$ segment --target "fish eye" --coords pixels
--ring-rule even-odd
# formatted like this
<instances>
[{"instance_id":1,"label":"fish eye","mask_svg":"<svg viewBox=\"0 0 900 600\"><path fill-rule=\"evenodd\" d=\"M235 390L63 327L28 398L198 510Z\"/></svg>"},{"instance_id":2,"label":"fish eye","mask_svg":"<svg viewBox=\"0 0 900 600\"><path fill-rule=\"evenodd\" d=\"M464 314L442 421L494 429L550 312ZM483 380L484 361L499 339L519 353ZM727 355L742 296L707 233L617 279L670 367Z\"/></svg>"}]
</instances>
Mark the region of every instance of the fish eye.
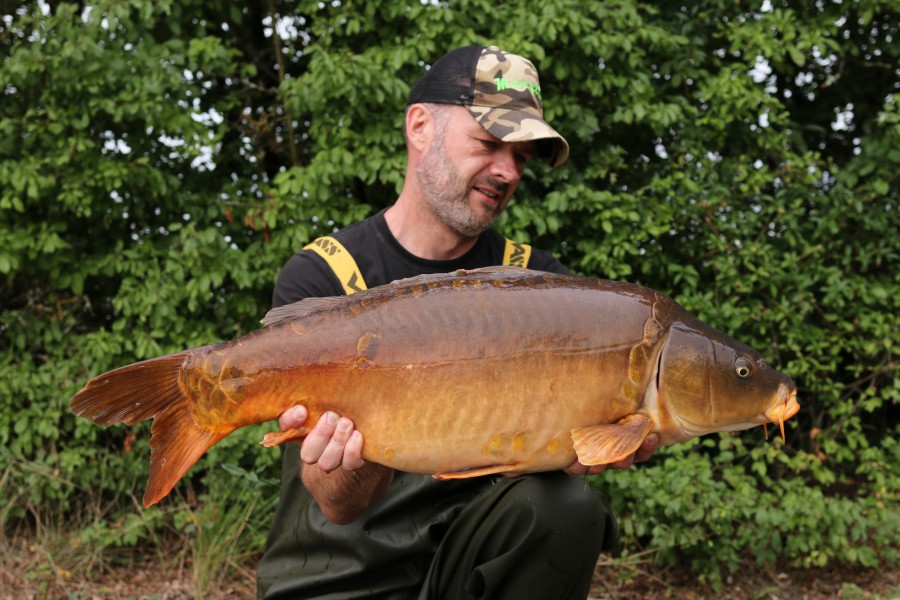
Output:
<instances>
[{"instance_id":1,"label":"fish eye","mask_svg":"<svg viewBox=\"0 0 900 600\"><path fill-rule=\"evenodd\" d=\"M739 357L735 362L735 372L739 378L747 378L751 376L753 372L752 363L747 359L743 357Z\"/></svg>"}]
</instances>

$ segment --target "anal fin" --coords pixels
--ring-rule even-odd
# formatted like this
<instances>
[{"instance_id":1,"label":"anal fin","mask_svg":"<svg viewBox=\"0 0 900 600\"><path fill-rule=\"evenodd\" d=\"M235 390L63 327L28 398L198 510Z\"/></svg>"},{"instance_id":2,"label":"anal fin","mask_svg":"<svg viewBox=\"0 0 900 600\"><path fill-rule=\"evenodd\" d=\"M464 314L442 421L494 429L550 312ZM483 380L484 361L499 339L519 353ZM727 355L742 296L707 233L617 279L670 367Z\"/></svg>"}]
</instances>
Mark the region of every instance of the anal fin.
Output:
<instances>
[{"instance_id":1,"label":"anal fin","mask_svg":"<svg viewBox=\"0 0 900 600\"><path fill-rule=\"evenodd\" d=\"M287 442L300 442L310 433L310 428L306 427L301 427L275 432L270 432L266 433L263 439L260 443L266 447L272 447L280 445Z\"/></svg>"},{"instance_id":2,"label":"anal fin","mask_svg":"<svg viewBox=\"0 0 900 600\"><path fill-rule=\"evenodd\" d=\"M614 424L603 424L576 429L571 431L575 451L578 457L579 462L587 466L609 464L622 459L632 454L639 448L646 437L651 431L654 425L652 419L644 414L636 413L625 416Z\"/></svg>"}]
</instances>

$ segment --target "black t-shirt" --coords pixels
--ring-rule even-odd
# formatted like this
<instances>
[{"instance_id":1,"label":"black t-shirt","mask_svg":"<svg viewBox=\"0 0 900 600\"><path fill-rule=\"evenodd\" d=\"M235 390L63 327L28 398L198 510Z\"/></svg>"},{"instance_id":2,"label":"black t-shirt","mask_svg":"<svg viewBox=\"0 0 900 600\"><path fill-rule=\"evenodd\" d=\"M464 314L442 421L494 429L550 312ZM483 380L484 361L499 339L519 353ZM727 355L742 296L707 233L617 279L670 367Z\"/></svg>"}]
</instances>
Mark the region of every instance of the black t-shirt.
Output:
<instances>
[{"instance_id":1,"label":"black t-shirt","mask_svg":"<svg viewBox=\"0 0 900 600\"><path fill-rule=\"evenodd\" d=\"M496 480L495 476L451 481L438 481L427 475L397 472L386 496L350 525L337 525L327 520L299 479L299 446L290 443L283 447L281 498L258 571L257 585L260 598L415 598L443 534L469 499ZM482 234L469 252L457 259L446 261L424 260L409 253L392 237L382 212L332 235L354 258L368 288L417 275L501 265L506 242L505 238L491 229ZM272 306L279 306L311 297L343 295L343 288L326 261L312 251L304 250L294 255L283 268L276 283ZM566 269L548 253L534 248L528 265L530 269L566 273Z\"/></svg>"},{"instance_id":2,"label":"black t-shirt","mask_svg":"<svg viewBox=\"0 0 900 600\"><path fill-rule=\"evenodd\" d=\"M480 236L473 248L460 258L446 261L427 260L415 256L402 247L389 230L383 212L333 234L354 258L369 288L417 275L449 272L459 269L471 269L502 264L506 239L494 230L489 230ZM273 308L310 297L343 295L343 288L331 269L321 257L311 251L300 251L285 264L278 278L273 298ZM534 248L527 268L564 274L568 272L550 253Z\"/></svg>"}]
</instances>

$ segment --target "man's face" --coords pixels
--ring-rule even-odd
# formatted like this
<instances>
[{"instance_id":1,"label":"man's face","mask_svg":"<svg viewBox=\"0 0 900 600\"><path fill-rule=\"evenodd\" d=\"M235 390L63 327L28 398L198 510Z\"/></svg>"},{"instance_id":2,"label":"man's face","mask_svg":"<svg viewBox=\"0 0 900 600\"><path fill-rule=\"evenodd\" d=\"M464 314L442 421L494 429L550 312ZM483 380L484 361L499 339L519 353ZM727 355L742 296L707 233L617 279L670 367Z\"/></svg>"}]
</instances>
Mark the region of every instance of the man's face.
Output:
<instances>
[{"instance_id":1,"label":"man's face","mask_svg":"<svg viewBox=\"0 0 900 600\"><path fill-rule=\"evenodd\" d=\"M475 237L489 228L508 203L518 184L527 161L536 154L535 142L502 142L484 130L463 107L444 107L447 112L435 118L435 134L429 147L415 171L421 188L432 210L443 223L464 237Z\"/></svg>"}]
</instances>

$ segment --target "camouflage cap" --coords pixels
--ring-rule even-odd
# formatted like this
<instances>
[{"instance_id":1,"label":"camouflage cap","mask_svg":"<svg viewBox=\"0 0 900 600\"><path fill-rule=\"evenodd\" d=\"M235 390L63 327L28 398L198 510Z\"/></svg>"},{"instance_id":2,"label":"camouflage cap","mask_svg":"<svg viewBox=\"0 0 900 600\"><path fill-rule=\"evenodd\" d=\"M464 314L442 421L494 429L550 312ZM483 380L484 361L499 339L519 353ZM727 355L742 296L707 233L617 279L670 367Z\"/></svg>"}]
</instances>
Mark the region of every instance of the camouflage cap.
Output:
<instances>
[{"instance_id":1,"label":"camouflage cap","mask_svg":"<svg viewBox=\"0 0 900 600\"><path fill-rule=\"evenodd\" d=\"M537 140L539 156L552 166L559 166L567 159L569 151L568 142L543 119L542 96L537 70L528 59L501 50L494 46L468 46L451 51L435 62L413 87L407 104L424 103L453 104L465 106L484 129L502 141L513 142Z\"/></svg>"}]
</instances>

